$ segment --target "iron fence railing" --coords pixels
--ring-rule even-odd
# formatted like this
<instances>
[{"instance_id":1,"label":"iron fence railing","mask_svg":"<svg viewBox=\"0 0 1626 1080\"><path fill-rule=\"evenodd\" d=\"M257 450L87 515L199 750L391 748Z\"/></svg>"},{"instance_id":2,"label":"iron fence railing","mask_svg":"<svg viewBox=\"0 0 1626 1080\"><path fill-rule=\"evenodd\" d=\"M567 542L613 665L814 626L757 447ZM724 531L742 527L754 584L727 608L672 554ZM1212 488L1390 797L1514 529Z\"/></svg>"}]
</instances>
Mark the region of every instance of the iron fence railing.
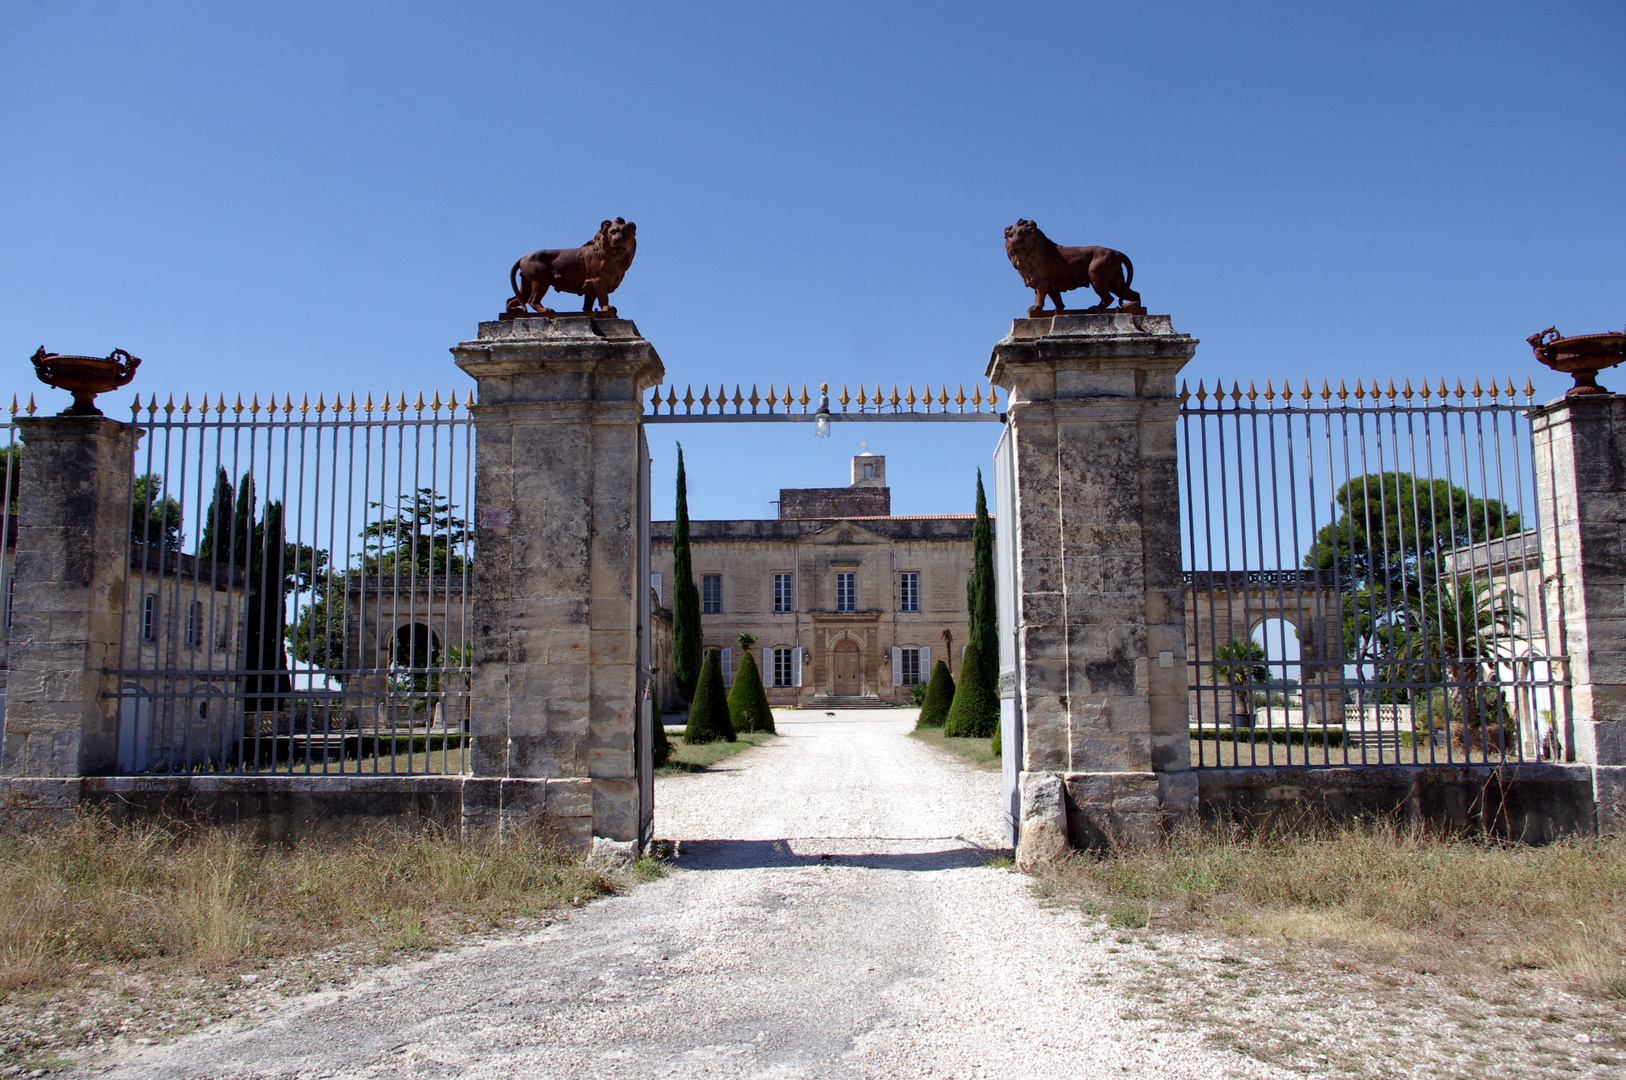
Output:
<instances>
[{"instance_id":1,"label":"iron fence railing","mask_svg":"<svg viewBox=\"0 0 1626 1080\"><path fill-rule=\"evenodd\" d=\"M121 645L112 670L119 678L119 772L460 773L467 768L469 654L466 600L472 547L472 425L465 401L435 399L329 402L203 399L200 405L137 399L131 417L141 434L130 492L131 565L126 581Z\"/></svg>"},{"instance_id":2,"label":"iron fence railing","mask_svg":"<svg viewBox=\"0 0 1626 1080\"><path fill-rule=\"evenodd\" d=\"M1279 389L1182 390L1180 449L1193 767L1496 764L1570 757L1563 720L1567 666L1557 647L1559 610L1542 573L1554 526L1540 514L1543 478L1533 475L1528 383L1518 404L1513 386L1367 387L1358 380L1355 389Z\"/></svg>"}]
</instances>

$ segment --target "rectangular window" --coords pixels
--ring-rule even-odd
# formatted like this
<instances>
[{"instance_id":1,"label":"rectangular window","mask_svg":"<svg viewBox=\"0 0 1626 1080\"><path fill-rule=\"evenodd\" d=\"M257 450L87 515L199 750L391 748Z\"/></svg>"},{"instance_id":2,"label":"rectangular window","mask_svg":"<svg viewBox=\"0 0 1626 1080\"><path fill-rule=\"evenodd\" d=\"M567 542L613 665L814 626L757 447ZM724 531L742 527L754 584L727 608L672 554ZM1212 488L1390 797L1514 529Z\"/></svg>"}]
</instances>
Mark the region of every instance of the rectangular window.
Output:
<instances>
[{"instance_id":1,"label":"rectangular window","mask_svg":"<svg viewBox=\"0 0 1626 1080\"><path fill-rule=\"evenodd\" d=\"M910 648L906 647L900 649L900 685L907 686L913 686L921 683L921 650L917 648Z\"/></svg>"},{"instance_id":2,"label":"rectangular window","mask_svg":"<svg viewBox=\"0 0 1626 1080\"><path fill-rule=\"evenodd\" d=\"M789 648L774 648L773 653L773 679L772 686L777 687L791 687L793 683L793 650Z\"/></svg>"},{"instance_id":3,"label":"rectangular window","mask_svg":"<svg viewBox=\"0 0 1626 1080\"><path fill-rule=\"evenodd\" d=\"M706 574L702 576L701 598L702 602L701 614L720 614L722 610L722 590L720 574Z\"/></svg>"},{"instance_id":4,"label":"rectangular window","mask_svg":"<svg viewBox=\"0 0 1626 1080\"><path fill-rule=\"evenodd\" d=\"M657 605L663 604L664 600L662 590L662 574L653 572L650 576L650 586L654 594L654 598Z\"/></svg>"},{"instance_id":5,"label":"rectangular window","mask_svg":"<svg viewBox=\"0 0 1626 1080\"><path fill-rule=\"evenodd\" d=\"M145 594L143 600L141 623L141 636L144 641L156 641L156 617L157 597L153 594Z\"/></svg>"},{"instance_id":6,"label":"rectangular window","mask_svg":"<svg viewBox=\"0 0 1626 1080\"><path fill-rule=\"evenodd\" d=\"M201 641L203 618L204 618L202 601L196 601L189 605L188 612L185 641L188 648L196 648Z\"/></svg>"},{"instance_id":7,"label":"rectangular window","mask_svg":"<svg viewBox=\"0 0 1626 1080\"><path fill-rule=\"evenodd\" d=\"M794 604L793 573L774 573L773 578L773 611L778 614L794 611Z\"/></svg>"},{"instance_id":8,"label":"rectangular window","mask_svg":"<svg viewBox=\"0 0 1626 1080\"><path fill-rule=\"evenodd\" d=\"M900 612L919 612L919 572L905 572L900 575Z\"/></svg>"},{"instance_id":9,"label":"rectangular window","mask_svg":"<svg viewBox=\"0 0 1626 1080\"><path fill-rule=\"evenodd\" d=\"M855 603L855 582L856 574L852 572L838 572L836 576L836 611L841 612L852 612L856 610Z\"/></svg>"}]
</instances>

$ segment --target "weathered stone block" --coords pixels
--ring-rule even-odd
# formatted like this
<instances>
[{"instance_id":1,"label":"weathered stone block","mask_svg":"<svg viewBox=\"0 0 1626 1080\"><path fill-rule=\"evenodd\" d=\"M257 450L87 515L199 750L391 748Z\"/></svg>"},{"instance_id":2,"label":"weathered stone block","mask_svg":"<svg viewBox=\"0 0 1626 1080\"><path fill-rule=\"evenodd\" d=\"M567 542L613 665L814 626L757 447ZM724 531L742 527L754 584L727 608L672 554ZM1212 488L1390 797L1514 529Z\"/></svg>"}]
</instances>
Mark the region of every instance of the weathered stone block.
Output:
<instances>
[{"instance_id":1,"label":"weathered stone block","mask_svg":"<svg viewBox=\"0 0 1626 1080\"><path fill-rule=\"evenodd\" d=\"M1069 852L1065 790L1061 779L1054 774L1025 772L1020 776L1020 825L1016 859L1018 869L1028 873L1064 858Z\"/></svg>"}]
</instances>

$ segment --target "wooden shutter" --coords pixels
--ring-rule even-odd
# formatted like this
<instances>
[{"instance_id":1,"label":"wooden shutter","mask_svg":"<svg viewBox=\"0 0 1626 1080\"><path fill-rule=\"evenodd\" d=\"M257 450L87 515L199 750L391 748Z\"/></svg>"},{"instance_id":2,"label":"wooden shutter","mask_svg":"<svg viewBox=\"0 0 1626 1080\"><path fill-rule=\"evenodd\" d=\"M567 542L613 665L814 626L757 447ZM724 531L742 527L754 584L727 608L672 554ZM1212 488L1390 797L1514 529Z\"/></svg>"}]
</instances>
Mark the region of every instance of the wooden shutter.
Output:
<instances>
[{"instance_id":1,"label":"wooden shutter","mask_svg":"<svg viewBox=\"0 0 1626 1080\"><path fill-rule=\"evenodd\" d=\"M921 682L929 682L931 671L930 647L922 647L919 651L919 677Z\"/></svg>"},{"instance_id":2,"label":"wooden shutter","mask_svg":"<svg viewBox=\"0 0 1626 1080\"><path fill-rule=\"evenodd\" d=\"M891 683L895 686L901 686L903 677L902 666L902 648L894 646L891 650L891 660L892 674Z\"/></svg>"},{"instance_id":3,"label":"wooden shutter","mask_svg":"<svg viewBox=\"0 0 1626 1080\"><path fill-rule=\"evenodd\" d=\"M762 665L761 672L765 686L770 687L777 685L773 654L773 649L765 646L762 650Z\"/></svg>"},{"instance_id":4,"label":"wooden shutter","mask_svg":"<svg viewBox=\"0 0 1626 1080\"><path fill-rule=\"evenodd\" d=\"M800 646L792 650L792 678L793 686L799 688L803 686L803 650Z\"/></svg>"}]
</instances>

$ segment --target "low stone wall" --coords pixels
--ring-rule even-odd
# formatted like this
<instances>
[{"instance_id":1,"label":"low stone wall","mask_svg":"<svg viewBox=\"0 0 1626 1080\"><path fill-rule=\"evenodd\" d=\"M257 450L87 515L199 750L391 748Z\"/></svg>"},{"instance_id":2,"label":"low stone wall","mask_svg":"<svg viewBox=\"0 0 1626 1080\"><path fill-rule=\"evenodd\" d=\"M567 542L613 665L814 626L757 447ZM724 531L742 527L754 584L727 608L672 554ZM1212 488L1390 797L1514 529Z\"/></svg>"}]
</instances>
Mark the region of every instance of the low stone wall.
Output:
<instances>
[{"instance_id":1,"label":"low stone wall","mask_svg":"<svg viewBox=\"0 0 1626 1080\"><path fill-rule=\"evenodd\" d=\"M115 820L166 818L248 828L265 841L277 842L350 831L380 822L409 829L431 827L471 837L493 828L508 832L528 826L541 828L570 850L588 851L592 843L592 788L590 779L512 779L459 776L357 776L217 775L56 778L0 778L0 823L18 829L67 820L80 806L102 809Z\"/></svg>"},{"instance_id":2,"label":"low stone wall","mask_svg":"<svg viewBox=\"0 0 1626 1080\"><path fill-rule=\"evenodd\" d=\"M1523 764L1490 768L1463 766L1370 766L1339 768L1234 768L1193 770L1198 788L1198 815L1204 820L1233 820L1256 824L1320 817L1335 821L1371 817L1392 817L1425 823L1466 835L1487 835L1527 843L1545 843L1566 835L1594 833L1599 827L1596 768L1587 765Z\"/></svg>"}]
</instances>

